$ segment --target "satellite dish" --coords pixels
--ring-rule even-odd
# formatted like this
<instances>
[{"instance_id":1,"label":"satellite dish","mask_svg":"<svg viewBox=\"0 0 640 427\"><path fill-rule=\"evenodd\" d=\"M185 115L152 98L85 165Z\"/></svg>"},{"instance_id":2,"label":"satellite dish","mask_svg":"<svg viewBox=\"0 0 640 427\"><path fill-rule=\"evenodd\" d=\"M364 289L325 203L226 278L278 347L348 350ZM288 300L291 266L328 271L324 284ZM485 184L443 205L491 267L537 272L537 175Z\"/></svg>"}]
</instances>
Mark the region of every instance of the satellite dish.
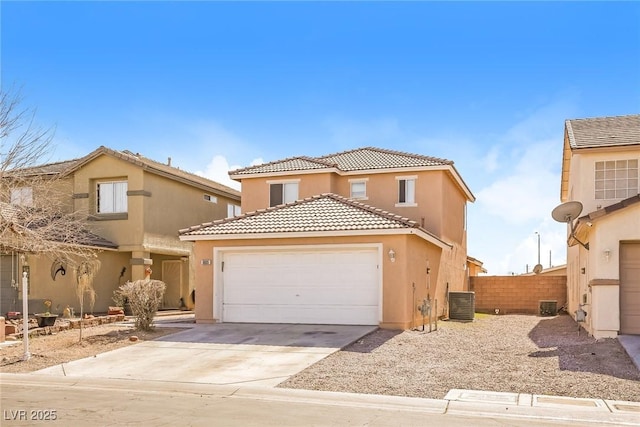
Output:
<instances>
[{"instance_id":1,"label":"satellite dish","mask_svg":"<svg viewBox=\"0 0 640 427\"><path fill-rule=\"evenodd\" d=\"M553 209L552 214L553 219L559 222L570 223L579 216L582 211L583 207L582 203L578 201L570 201L560 205Z\"/></svg>"},{"instance_id":2,"label":"satellite dish","mask_svg":"<svg viewBox=\"0 0 640 427\"><path fill-rule=\"evenodd\" d=\"M534 266L533 271L536 274L538 274L542 272L543 268L544 267L540 264L538 264Z\"/></svg>"}]
</instances>

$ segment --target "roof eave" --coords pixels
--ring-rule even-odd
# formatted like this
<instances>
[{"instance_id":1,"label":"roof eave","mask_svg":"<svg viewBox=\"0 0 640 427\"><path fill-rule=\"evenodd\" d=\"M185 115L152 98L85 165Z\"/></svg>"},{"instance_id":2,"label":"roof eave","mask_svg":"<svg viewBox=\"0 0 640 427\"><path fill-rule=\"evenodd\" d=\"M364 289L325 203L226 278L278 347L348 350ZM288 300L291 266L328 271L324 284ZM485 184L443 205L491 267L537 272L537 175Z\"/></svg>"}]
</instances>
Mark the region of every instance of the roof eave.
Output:
<instances>
[{"instance_id":1,"label":"roof eave","mask_svg":"<svg viewBox=\"0 0 640 427\"><path fill-rule=\"evenodd\" d=\"M338 237L385 235L415 235L443 249L451 249L453 246L417 228L407 228L398 229L358 230L328 231L293 232L257 233L222 234L184 235L179 236L181 241L198 241L221 240L251 240L297 238Z\"/></svg>"}]
</instances>

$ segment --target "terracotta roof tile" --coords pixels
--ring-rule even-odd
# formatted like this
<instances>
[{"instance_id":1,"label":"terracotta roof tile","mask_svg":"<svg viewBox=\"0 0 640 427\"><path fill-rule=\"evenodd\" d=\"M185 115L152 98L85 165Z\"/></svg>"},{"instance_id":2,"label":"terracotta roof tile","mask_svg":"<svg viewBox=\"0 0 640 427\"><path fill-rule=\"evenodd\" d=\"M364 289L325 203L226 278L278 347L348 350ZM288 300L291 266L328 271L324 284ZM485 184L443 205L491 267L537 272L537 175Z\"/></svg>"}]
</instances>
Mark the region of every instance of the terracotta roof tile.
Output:
<instances>
[{"instance_id":1,"label":"terracotta roof tile","mask_svg":"<svg viewBox=\"0 0 640 427\"><path fill-rule=\"evenodd\" d=\"M249 213L233 218L225 219L180 230L180 234L186 236L211 235L239 235L254 234L277 233L370 230L387 230L409 228L417 228L430 235L414 221L334 194L329 193L301 200L291 203Z\"/></svg>"},{"instance_id":2,"label":"terracotta roof tile","mask_svg":"<svg viewBox=\"0 0 640 427\"><path fill-rule=\"evenodd\" d=\"M321 160L336 163L339 169L345 171L393 168L420 167L424 167L444 165L450 165L454 162L447 160L433 157L371 147L367 147L324 156L318 159Z\"/></svg>"},{"instance_id":3,"label":"terracotta roof tile","mask_svg":"<svg viewBox=\"0 0 640 427\"><path fill-rule=\"evenodd\" d=\"M568 134L570 147L573 149L580 148L589 148L613 146L640 145L640 115L628 115L622 116L577 119L565 120L565 126Z\"/></svg>"},{"instance_id":4,"label":"terracotta roof tile","mask_svg":"<svg viewBox=\"0 0 640 427\"><path fill-rule=\"evenodd\" d=\"M338 166L327 162L323 162L316 159L304 156L300 156L272 162L240 169L230 172L230 174L258 173L267 172L285 172L303 170L310 170L330 168Z\"/></svg>"},{"instance_id":5,"label":"terracotta roof tile","mask_svg":"<svg viewBox=\"0 0 640 427\"><path fill-rule=\"evenodd\" d=\"M451 160L371 147L365 147L314 158L308 157L297 157L271 162L266 164L248 167L229 172L230 176L237 176L253 174L299 171L327 168L336 168L342 171L370 170L415 167L428 167L453 164Z\"/></svg>"}]
</instances>

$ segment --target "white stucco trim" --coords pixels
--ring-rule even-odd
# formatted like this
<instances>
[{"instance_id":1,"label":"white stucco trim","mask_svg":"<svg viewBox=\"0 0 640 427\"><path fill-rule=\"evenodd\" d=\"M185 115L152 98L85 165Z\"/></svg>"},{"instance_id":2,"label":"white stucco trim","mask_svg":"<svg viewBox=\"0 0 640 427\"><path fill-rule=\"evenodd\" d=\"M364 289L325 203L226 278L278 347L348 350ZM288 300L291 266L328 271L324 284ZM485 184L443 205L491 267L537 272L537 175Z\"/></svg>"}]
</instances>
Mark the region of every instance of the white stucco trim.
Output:
<instances>
[{"instance_id":1,"label":"white stucco trim","mask_svg":"<svg viewBox=\"0 0 640 427\"><path fill-rule=\"evenodd\" d=\"M180 240L187 241L248 240L272 239L287 238L307 238L330 237L342 237L383 235L404 235L413 234L443 249L452 249L453 245L443 241L419 229L413 228L407 228L403 229L373 230L353 230L322 232L294 232L264 233L216 235L204 235L180 236Z\"/></svg>"}]
</instances>

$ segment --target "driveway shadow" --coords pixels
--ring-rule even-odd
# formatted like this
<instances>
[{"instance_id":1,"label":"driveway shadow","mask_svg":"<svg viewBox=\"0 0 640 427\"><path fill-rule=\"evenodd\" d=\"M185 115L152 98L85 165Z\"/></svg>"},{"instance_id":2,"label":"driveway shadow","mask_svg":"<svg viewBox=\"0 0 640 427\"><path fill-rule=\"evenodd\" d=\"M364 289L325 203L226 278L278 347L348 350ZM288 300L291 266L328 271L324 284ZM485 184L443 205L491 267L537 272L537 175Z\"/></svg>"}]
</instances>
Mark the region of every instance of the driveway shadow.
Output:
<instances>
[{"instance_id":1,"label":"driveway shadow","mask_svg":"<svg viewBox=\"0 0 640 427\"><path fill-rule=\"evenodd\" d=\"M368 334L342 349L343 352L366 353L370 353L404 331L398 330L378 329Z\"/></svg>"},{"instance_id":2,"label":"driveway shadow","mask_svg":"<svg viewBox=\"0 0 640 427\"><path fill-rule=\"evenodd\" d=\"M624 379L640 381L640 372L636 369L631 360L617 339L603 339L597 340L592 337L568 315L559 315L551 318L542 318L533 329L529 332L528 336L537 346L540 350L529 353L529 357L558 357L559 369L576 372L587 372L612 376Z\"/></svg>"},{"instance_id":3,"label":"driveway shadow","mask_svg":"<svg viewBox=\"0 0 640 427\"><path fill-rule=\"evenodd\" d=\"M374 326L327 325L279 324L256 324L222 323L207 325L197 325L193 328L157 339L156 341L194 343L241 345L260 345L298 347L333 348L343 348L378 328Z\"/></svg>"}]
</instances>

